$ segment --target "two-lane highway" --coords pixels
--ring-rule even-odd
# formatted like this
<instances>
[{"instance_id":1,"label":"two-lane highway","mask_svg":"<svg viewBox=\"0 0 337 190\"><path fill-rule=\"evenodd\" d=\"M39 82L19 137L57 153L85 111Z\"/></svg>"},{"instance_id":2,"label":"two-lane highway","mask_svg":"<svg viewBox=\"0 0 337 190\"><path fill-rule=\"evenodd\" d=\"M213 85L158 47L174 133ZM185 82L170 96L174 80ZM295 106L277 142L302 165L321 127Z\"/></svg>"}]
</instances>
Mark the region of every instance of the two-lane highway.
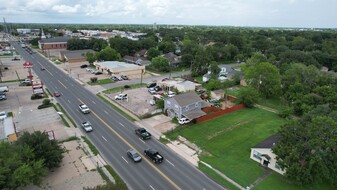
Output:
<instances>
[{"instance_id":1,"label":"two-lane highway","mask_svg":"<svg viewBox=\"0 0 337 190\"><path fill-rule=\"evenodd\" d=\"M62 93L62 96L57 98L59 102L79 126L82 121L89 121L93 125L94 131L86 134L87 136L99 150L104 158L117 172L127 184L130 189L188 189L198 190L209 189L224 189L210 179L196 168L155 139L143 141L136 135L134 131L136 127L133 123L113 109L108 105L91 93L78 83L56 67L38 53L29 54L16 42L10 42L25 60L33 63L33 70L38 75L40 80L46 85L51 92L58 91ZM147 148L152 148L158 150L165 158L163 163L159 164L152 163L142 152ZM134 149L143 157L143 161L139 163L134 163L127 157L126 152L130 148ZM85 103L91 109L91 113L87 114L83 114L79 111L78 104ZM40 70L42 66L46 70Z\"/></svg>"}]
</instances>

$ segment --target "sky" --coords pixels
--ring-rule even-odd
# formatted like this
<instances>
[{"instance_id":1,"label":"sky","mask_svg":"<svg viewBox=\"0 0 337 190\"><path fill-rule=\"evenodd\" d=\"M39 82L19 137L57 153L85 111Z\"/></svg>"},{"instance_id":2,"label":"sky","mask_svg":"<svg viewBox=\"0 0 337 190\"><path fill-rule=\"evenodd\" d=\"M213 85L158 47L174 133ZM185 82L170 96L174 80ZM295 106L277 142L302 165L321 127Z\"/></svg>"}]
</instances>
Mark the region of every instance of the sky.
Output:
<instances>
[{"instance_id":1,"label":"sky","mask_svg":"<svg viewBox=\"0 0 337 190\"><path fill-rule=\"evenodd\" d=\"M199 25L233 26L270 27L331 28L337 28L337 0L0 0L0 16L5 18L6 22L25 23L77 23L100 24L156 24Z\"/></svg>"}]
</instances>

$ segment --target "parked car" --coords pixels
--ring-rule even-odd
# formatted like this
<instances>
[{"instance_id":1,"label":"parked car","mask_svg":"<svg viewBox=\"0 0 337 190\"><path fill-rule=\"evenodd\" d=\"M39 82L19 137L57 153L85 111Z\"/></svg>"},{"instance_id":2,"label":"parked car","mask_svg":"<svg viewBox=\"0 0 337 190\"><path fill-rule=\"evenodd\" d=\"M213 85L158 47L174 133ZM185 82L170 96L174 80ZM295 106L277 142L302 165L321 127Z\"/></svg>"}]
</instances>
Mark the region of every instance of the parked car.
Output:
<instances>
[{"instance_id":1,"label":"parked car","mask_svg":"<svg viewBox=\"0 0 337 190\"><path fill-rule=\"evenodd\" d=\"M89 66L85 64L84 64L79 67L81 68L87 68Z\"/></svg>"},{"instance_id":2,"label":"parked car","mask_svg":"<svg viewBox=\"0 0 337 190\"><path fill-rule=\"evenodd\" d=\"M57 91L55 91L54 94L55 97L60 97L61 95L61 93Z\"/></svg>"},{"instance_id":3,"label":"parked car","mask_svg":"<svg viewBox=\"0 0 337 190\"><path fill-rule=\"evenodd\" d=\"M111 80L115 81L119 81L119 80L116 76L112 76L111 79Z\"/></svg>"},{"instance_id":4,"label":"parked car","mask_svg":"<svg viewBox=\"0 0 337 190\"><path fill-rule=\"evenodd\" d=\"M178 123L182 125L185 124L189 123L191 121L187 118L183 117L182 118L178 120Z\"/></svg>"},{"instance_id":5,"label":"parked car","mask_svg":"<svg viewBox=\"0 0 337 190\"><path fill-rule=\"evenodd\" d=\"M0 112L0 120L1 120L7 117L7 113L5 111L1 111L3 112Z\"/></svg>"},{"instance_id":6,"label":"parked car","mask_svg":"<svg viewBox=\"0 0 337 190\"><path fill-rule=\"evenodd\" d=\"M104 74L102 72L98 71L93 74L98 75Z\"/></svg>"},{"instance_id":7,"label":"parked car","mask_svg":"<svg viewBox=\"0 0 337 190\"><path fill-rule=\"evenodd\" d=\"M173 97L177 94L175 92L169 91L168 93L168 97Z\"/></svg>"},{"instance_id":8,"label":"parked car","mask_svg":"<svg viewBox=\"0 0 337 190\"><path fill-rule=\"evenodd\" d=\"M7 100L7 98L5 94L0 94L0 101L5 100Z\"/></svg>"},{"instance_id":9,"label":"parked car","mask_svg":"<svg viewBox=\"0 0 337 190\"><path fill-rule=\"evenodd\" d=\"M206 92L205 90L199 89L195 91L197 92L196 93L198 94L202 94Z\"/></svg>"},{"instance_id":10,"label":"parked car","mask_svg":"<svg viewBox=\"0 0 337 190\"><path fill-rule=\"evenodd\" d=\"M89 68L86 68L86 71L90 72L94 69Z\"/></svg>"},{"instance_id":11,"label":"parked car","mask_svg":"<svg viewBox=\"0 0 337 190\"><path fill-rule=\"evenodd\" d=\"M43 71L46 69L43 67L41 67L40 70Z\"/></svg>"},{"instance_id":12,"label":"parked car","mask_svg":"<svg viewBox=\"0 0 337 190\"><path fill-rule=\"evenodd\" d=\"M21 61L19 60L21 59L16 57L11 60L13 61Z\"/></svg>"},{"instance_id":13,"label":"parked car","mask_svg":"<svg viewBox=\"0 0 337 190\"><path fill-rule=\"evenodd\" d=\"M151 83L148 83L147 86L147 88L152 88L156 86L158 84L154 82Z\"/></svg>"},{"instance_id":14,"label":"parked car","mask_svg":"<svg viewBox=\"0 0 337 190\"><path fill-rule=\"evenodd\" d=\"M156 90L154 88L150 88L149 87L148 92L152 95L156 94Z\"/></svg>"},{"instance_id":15,"label":"parked car","mask_svg":"<svg viewBox=\"0 0 337 190\"><path fill-rule=\"evenodd\" d=\"M115 100L123 100L128 98L127 94L120 94L115 96Z\"/></svg>"},{"instance_id":16,"label":"parked car","mask_svg":"<svg viewBox=\"0 0 337 190\"><path fill-rule=\"evenodd\" d=\"M156 104L155 100L150 100L149 102L151 106L157 105Z\"/></svg>"},{"instance_id":17,"label":"parked car","mask_svg":"<svg viewBox=\"0 0 337 190\"><path fill-rule=\"evenodd\" d=\"M91 74L94 74L99 71L95 69L93 69L89 72L91 72Z\"/></svg>"},{"instance_id":18,"label":"parked car","mask_svg":"<svg viewBox=\"0 0 337 190\"><path fill-rule=\"evenodd\" d=\"M155 86L157 87L154 87L154 90L157 92L162 90L163 89L159 86Z\"/></svg>"},{"instance_id":19,"label":"parked car","mask_svg":"<svg viewBox=\"0 0 337 190\"><path fill-rule=\"evenodd\" d=\"M123 75L120 77L124 80L129 80L127 76Z\"/></svg>"},{"instance_id":20,"label":"parked car","mask_svg":"<svg viewBox=\"0 0 337 190\"><path fill-rule=\"evenodd\" d=\"M135 151L136 150L130 149L127 151L127 155L135 162L140 162L142 159L142 157Z\"/></svg>"}]
</instances>

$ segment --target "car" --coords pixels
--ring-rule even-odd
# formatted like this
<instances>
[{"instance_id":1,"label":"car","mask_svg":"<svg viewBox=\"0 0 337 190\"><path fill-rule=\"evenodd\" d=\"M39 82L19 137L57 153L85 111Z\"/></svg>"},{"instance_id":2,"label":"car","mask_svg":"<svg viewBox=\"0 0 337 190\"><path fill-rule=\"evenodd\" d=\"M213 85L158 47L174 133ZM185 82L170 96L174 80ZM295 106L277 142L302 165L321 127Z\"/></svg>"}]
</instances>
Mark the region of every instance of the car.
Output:
<instances>
[{"instance_id":1,"label":"car","mask_svg":"<svg viewBox=\"0 0 337 190\"><path fill-rule=\"evenodd\" d=\"M21 61L19 60L21 59L16 57L11 60L13 61Z\"/></svg>"},{"instance_id":2,"label":"car","mask_svg":"<svg viewBox=\"0 0 337 190\"><path fill-rule=\"evenodd\" d=\"M159 155L159 152L153 149L152 149L148 148L150 149L145 149L144 151L145 155L149 157L152 161L152 162L156 163L160 163L163 162L164 158L160 153Z\"/></svg>"},{"instance_id":3,"label":"car","mask_svg":"<svg viewBox=\"0 0 337 190\"><path fill-rule=\"evenodd\" d=\"M83 104L80 104L79 107L80 111L85 114L88 113L90 113L90 110L87 105Z\"/></svg>"},{"instance_id":4,"label":"car","mask_svg":"<svg viewBox=\"0 0 337 190\"><path fill-rule=\"evenodd\" d=\"M111 79L111 80L115 81L119 81L119 80L116 76L112 76Z\"/></svg>"},{"instance_id":5,"label":"car","mask_svg":"<svg viewBox=\"0 0 337 190\"><path fill-rule=\"evenodd\" d=\"M90 72L94 69L89 68L86 68L86 71Z\"/></svg>"},{"instance_id":6,"label":"car","mask_svg":"<svg viewBox=\"0 0 337 190\"><path fill-rule=\"evenodd\" d=\"M41 67L40 70L43 71L46 69L43 67Z\"/></svg>"},{"instance_id":7,"label":"car","mask_svg":"<svg viewBox=\"0 0 337 190\"><path fill-rule=\"evenodd\" d=\"M130 149L127 151L127 155L135 162L140 162L142 159L142 157L135 151L136 150Z\"/></svg>"},{"instance_id":8,"label":"car","mask_svg":"<svg viewBox=\"0 0 337 190\"><path fill-rule=\"evenodd\" d=\"M120 94L115 96L115 100L123 100L128 98L128 95L126 94Z\"/></svg>"},{"instance_id":9,"label":"car","mask_svg":"<svg viewBox=\"0 0 337 190\"><path fill-rule=\"evenodd\" d=\"M120 77L124 80L129 80L127 76L123 75Z\"/></svg>"},{"instance_id":10,"label":"car","mask_svg":"<svg viewBox=\"0 0 337 190\"><path fill-rule=\"evenodd\" d=\"M147 88L152 88L156 86L158 84L154 82L151 83L148 83L147 86Z\"/></svg>"},{"instance_id":11,"label":"car","mask_svg":"<svg viewBox=\"0 0 337 190\"><path fill-rule=\"evenodd\" d=\"M93 129L92 126L90 122L87 121L82 123L82 127L86 132L90 132L94 130Z\"/></svg>"},{"instance_id":12,"label":"car","mask_svg":"<svg viewBox=\"0 0 337 190\"><path fill-rule=\"evenodd\" d=\"M151 99L149 102L151 106L157 105L156 104L155 100Z\"/></svg>"},{"instance_id":13,"label":"car","mask_svg":"<svg viewBox=\"0 0 337 190\"><path fill-rule=\"evenodd\" d=\"M150 139L152 135L144 128L139 128L135 129L136 136L137 135L143 139L143 140Z\"/></svg>"},{"instance_id":14,"label":"car","mask_svg":"<svg viewBox=\"0 0 337 190\"><path fill-rule=\"evenodd\" d=\"M175 92L169 91L168 93L168 97L173 97L177 94Z\"/></svg>"},{"instance_id":15,"label":"car","mask_svg":"<svg viewBox=\"0 0 337 190\"><path fill-rule=\"evenodd\" d=\"M61 93L57 91L55 91L54 94L55 97L60 97L61 95Z\"/></svg>"},{"instance_id":16,"label":"car","mask_svg":"<svg viewBox=\"0 0 337 190\"><path fill-rule=\"evenodd\" d=\"M5 94L0 94L0 101L5 100L7 100L7 98Z\"/></svg>"},{"instance_id":17,"label":"car","mask_svg":"<svg viewBox=\"0 0 337 190\"><path fill-rule=\"evenodd\" d=\"M156 94L156 90L154 88L150 88L149 87L148 92L152 95Z\"/></svg>"},{"instance_id":18,"label":"car","mask_svg":"<svg viewBox=\"0 0 337 190\"><path fill-rule=\"evenodd\" d=\"M159 86L155 86L157 87L154 87L154 90L157 92L162 90L163 89Z\"/></svg>"},{"instance_id":19,"label":"car","mask_svg":"<svg viewBox=\"0 0 337 190\"><path fill-rule=\"evenodd\" d=\"M102 72L98 71L93 74L98 75L104 74Z\"/></svg>"},{"instance_id":20,"label":"car","mask_svg":"<svg viewBox=\"0 0 337 190\"><path fill-rule=\"evenodd\" d=\"M94 74L99 71L95 69L93 69L89 72L91 72L91 74Z\"/></svg>"},{"instance_id":21,"label":"car","mask_svg":"<svg viewBox=\"0 0 337 190\"><path fill-rule=\"evenodd\" d=\"M179 119L178 122L178 123L182 125L185 124L189 123L191 121L187 118L183 117Z\"/></svg>"},{"instance_id":22,"label":"car","mask_svg":"<svg viewBox=\"0 0 337 190\"><path fill-rule=\"evenodd\" d=\"M81 68L87 68L89 66L86 64L84 64L79 67Z\"/></svg>"},{"instance_id":23,"label":"car","mask_svg":"<svg viewBox=\"0 0 337 190\"><path fill-rule=\"evenodd\" d=\"M7 117L7 113L5 111L1 111L3 112L0 112L0 120L2 120L6 118Z\"/></svg>"},{"instance_id":24,"label":"car","mask_svg":"<svg viewBox=\"0 0 337 190\"><path fill-rule=\"evenodd\" d=\"M196 93L198 94L202 94L206 92L205 90L199 89L195 91L197 92Z\"/></svg>"}]
</instances>

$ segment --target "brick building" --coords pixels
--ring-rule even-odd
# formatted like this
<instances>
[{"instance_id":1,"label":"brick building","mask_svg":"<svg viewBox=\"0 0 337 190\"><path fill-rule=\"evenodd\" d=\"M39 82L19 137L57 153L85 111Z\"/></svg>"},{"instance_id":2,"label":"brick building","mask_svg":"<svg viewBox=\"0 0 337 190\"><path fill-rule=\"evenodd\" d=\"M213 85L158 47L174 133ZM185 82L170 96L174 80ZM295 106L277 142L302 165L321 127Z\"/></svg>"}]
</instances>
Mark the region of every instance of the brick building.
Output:
<instances>
[{"instance_id":1,"label":"brick building","mask_svg":"<svg viewBox=\"0 0 337 190\"><path fill-rule=\"evenodd\" d=\"M41 40L38 42L39 48L39 49L43 50L60 49L66 49L67 47L67 41L71 38L69 37L53 37L55 38L50 38Z\"/></svg>"}]
</instances>

